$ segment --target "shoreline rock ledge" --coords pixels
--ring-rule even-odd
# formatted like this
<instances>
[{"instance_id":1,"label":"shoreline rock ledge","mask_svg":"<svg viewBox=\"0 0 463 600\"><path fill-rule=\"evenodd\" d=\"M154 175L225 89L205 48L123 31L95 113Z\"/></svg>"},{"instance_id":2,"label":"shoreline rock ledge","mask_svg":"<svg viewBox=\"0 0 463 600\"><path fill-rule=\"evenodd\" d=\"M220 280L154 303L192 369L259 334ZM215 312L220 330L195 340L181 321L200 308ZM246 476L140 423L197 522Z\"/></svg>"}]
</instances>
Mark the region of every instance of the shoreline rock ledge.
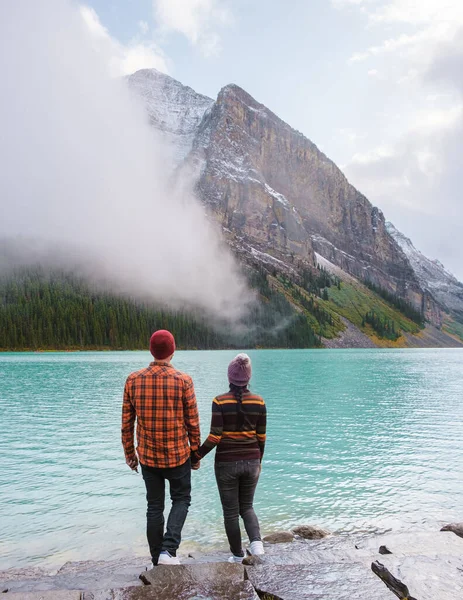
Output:
<instances>
[{"instance_id":1,"label":"shoreline rock ledge","mask_svg":"<svg viewBox=\"0 0 463 600\"><path fill-rule=\"evenodd\" d=\"M142 569L147 562L139 559L119 561L68 563L55 573L46 574L38 569L13 570L0 572L0 592L5 600L256 600L365 600L396 600L398 596L403 600L463 600L463 551L462 524L453 523L442 531L387 534L367 537L327 535L318 539L304 539L294 528L291 540L278 543L265 543L266 554L257 560L249 556L244 565L227 563L228 553L199 554L183 558L180 566L159 566L149 570Z\"/></svg>"}]
</instances>

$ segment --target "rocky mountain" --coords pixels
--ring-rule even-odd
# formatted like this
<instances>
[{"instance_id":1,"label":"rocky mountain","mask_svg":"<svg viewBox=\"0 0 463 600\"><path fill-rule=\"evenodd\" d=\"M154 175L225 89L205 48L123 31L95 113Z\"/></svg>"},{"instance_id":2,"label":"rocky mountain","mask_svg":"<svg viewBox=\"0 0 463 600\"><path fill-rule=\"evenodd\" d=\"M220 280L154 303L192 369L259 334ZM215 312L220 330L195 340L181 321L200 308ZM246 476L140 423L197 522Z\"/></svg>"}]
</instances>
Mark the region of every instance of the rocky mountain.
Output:
<instances>
[{"instance_id":1,"label":"rocky mountain","mask_svg":"<svg viewBox=\"0 0 463 600\"><path fill-rule=\"evenodd\" d=\"M437 260L432 260L423 255L420 251L416 249L411 240L399 231L396 228L392 223L387 222L386 225L387 230L400 246L407 257L422 288L427 291L446 309L450 311L455 311L463 315L463 283L459 282L454 275L445 269L444 265Z\"/></svg>"},{"instance_id":2,"label":"rocky mountain","mask_svg":"<svg viewBox=\"0 0 463 600\"><path fill-rule=\"evenodd\" d=\"M409 262L399 246L386 230L384 215L349 183L340 170L313 143L291 127L237 86L229 85L221 90L216 101L201 122L188 161L196 166L200 196L212 209L223 226L235 230L273 250L311 260L314 250L359 279L367 279L407 297L417 304L421 302L419 285Z\"/></svg>"},{"instance_id":3,"label":"rocky mountain","mask_svg":"<svg viewBox=\"0 0 463 600\"><path fill-rule=\"evenodd\" d=\"M214 104L213 100L196 92L190 88L181 84L174 79L153 69L143 69L128 77L129 86L142 98L145 104L151 124L157 129L163 138L164 145L170 150L174 165L179 166L191 150L193 141L205 112Z\"/></svg>"},{"instance_id":4,"label":"rocky mountain","mask_svg":"<svg viewBox=\"0 0 463 600\"><path fill-rule=\"evenodd\" d=\"M435 281L426 270L417 268L414 254L386 223L383 213L350 184L338 167L309 140L236 85L227 85L219 93L215 101L199 94L170 77L151 69L140 71L128 78L129 85L145 101L150 120L171 149L176 168L193 174L198 195L221 226L229 243L242 257L294 273L316 264L316 255L361 282L366 282L406 300L425 313L426 319L439 328L442 324L441 308L450 306L436 295ZM452 287L452 298L459 299L458 282L447 281L446 285Z\"/></svg>"}]
</instances>

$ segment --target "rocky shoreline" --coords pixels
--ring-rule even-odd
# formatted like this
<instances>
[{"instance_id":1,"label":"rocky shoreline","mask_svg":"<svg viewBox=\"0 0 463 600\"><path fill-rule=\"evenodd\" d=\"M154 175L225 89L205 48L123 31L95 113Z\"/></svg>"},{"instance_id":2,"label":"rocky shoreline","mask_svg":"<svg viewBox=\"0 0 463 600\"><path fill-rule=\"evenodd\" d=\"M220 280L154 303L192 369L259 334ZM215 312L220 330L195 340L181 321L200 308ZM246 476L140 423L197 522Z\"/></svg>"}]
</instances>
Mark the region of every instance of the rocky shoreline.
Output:
<instances>
[{"instance_id":1,"label":"rocky shoreline","mask_svg":"<svg viewBox=\"0 0 463 600\"><path fill-rule=\"evenodd\" d=\"M228 553L198 554L192 553L182 558L180 566L163 566L147 569L148 560L139 558L120 561L90 561L67 563L53 573L37 568L0 571L0 591L5 599L18 600L256 600L301 600L311 599L342 600L395 600L463 600L463 522L444 526L441 531L387 534L366 537L356 536L335 536L317 527L301 526L289 532L276 532L265 538L266 554L261 558L247 556L242 565L227 563Z\"/></svg>"}]
</instances>

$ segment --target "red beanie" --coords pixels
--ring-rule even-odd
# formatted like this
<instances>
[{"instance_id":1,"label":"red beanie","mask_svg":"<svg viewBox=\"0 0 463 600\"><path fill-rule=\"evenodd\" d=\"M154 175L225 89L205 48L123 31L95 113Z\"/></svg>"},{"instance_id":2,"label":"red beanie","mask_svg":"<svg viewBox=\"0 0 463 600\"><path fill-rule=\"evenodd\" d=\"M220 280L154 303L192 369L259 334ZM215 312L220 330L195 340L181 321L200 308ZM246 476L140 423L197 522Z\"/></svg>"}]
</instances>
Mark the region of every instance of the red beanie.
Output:
<instances>
[{"instance_id":1,"label":"red beanie","mask_svg":"<svg viewBox=\"0 0 463 600\"><path fill-rule=\"evenodd\" d=\"M173 336L169 331L165 330L158 330L151 335L150 342L150 351L154 358L159 360L163 360L169 357L174 354L176 346L175 345L175 340Z\"/></svg>"}]
</instances>

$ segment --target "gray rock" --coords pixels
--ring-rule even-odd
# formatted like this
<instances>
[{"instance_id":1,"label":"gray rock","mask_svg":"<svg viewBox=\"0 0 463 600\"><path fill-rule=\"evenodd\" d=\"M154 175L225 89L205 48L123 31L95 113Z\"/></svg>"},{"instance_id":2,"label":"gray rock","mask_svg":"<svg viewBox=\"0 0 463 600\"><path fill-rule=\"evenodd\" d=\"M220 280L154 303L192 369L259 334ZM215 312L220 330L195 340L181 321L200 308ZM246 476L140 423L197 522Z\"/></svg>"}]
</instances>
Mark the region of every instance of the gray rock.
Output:
<instances>
[{"instance_id":1,"label":"gray rock","mask_svg":"<svg viewBox=\"0 0 463 600\"><path fill-rule=\"evenodd\" d=\"M398 557L394 555L382 557L380 562L373 563L372 567L392 592L396 594L409 592L409 593L398 597L421 600L460 600L463 596L463 558L454 556L423 556L415 555Z\"/></svg>"},{"instance_id":2,"label":"gray rock","mask_svg":"<svg viewBox=\"0 0 463 600\"><path fill-rule=\"evenodd\" d=\"M307 599L346 600L363 600L367 599L382 600L392 600L390 593L378 578L374 575L369 567L360 563L348 563L321 564L316 567L304 565L290 565L246 567L247 575L260 597L267 597L273 600L303 600Z\"/></svg>"},{"instance_id":3,"label":"gray rock","mask_svg":"<svg viewBox=\"0 0 463 600\"><path fill-rule=\"evenodd\" d=\"M452 524L448 524L441 528L440 532L441 531L445 532L448 531L455 533L458 536L463 538L463 523L450 523Z\"/></svg>"},{"instance_id":4,"label":"gray rock","mask_svg":"<svg viewBox=\"0 0 463 600\"><path fill-rule=\"evenodd\" d=\"M59 590L93 590L142 585L139 579L139 573L150 561L144 558L132 558L128 559L109 561L91 561L69 562L52 574L40 569L22 569L10 570L0 573L0 589L9 588L9 593L16 592Z\"/></svg>"},{"instance_id":5,"label":"gray rock","mask_svg":"<svg viewBox=\"0 0 463 600\"><path fill-rule=\"evenodd\" d=\"M250 583L246 581L244 567L239 564L221 563L197 564L171 566L161 565L141 574L140 577L154 594L152 597L158 600L192 600L198 598L210 600L222 600L226 598L241 600L258 600L255 591ZM137 600L145 596L127 596L127 600ZM106 600L104 597L97 600Z\"/></svg>"},{"instance_id":6,"label":"gray rock","mask_svg":"<svg viewBox=\"0 0 463 600\"><path fill-rule=\"evenodd\" d=\"M294 540L294 536L291 532L287 531L282 531L280 532L276 532L268 535L263 538L263 541L267 542L271 544L284 543L292 542Z\"/></svg>"},{"instance_id":7,"label":"gray rock","mask_svg":"<svg viewBox=\"0 0 463 600\"><path fill-rule=\"evenodd\" d=\"M330 532L321 528L317 526L306 525L302 525L296 527L292 529L292 533L304 539L321 539L330 535Z\"/></svg>"},{"instance_id":8,"label":"gray rock","mask_svg":"<svg viewBox=\"0 0 463 600\"><path fill-rule=\"evenodd\" d=\"M228 598L232 598L238 600L259 600L255 591L249 581L244 581L239 584L234 584L225 590L224 588L220 593L225 594L222 596L208 594L204 595L202 591L185 592L179 591L177 587L161 590L149 586L122 588L118 589L102 590L94 592L85 592L82 600L201 600L215 600Z\"/></svg>"},{"instance_id":9,"label":"gray rock","mask_svg":"<svg viewBox=\"0 0 463 600\"><path fill-rule=\"evenodd\" d=\"M261 565L266 563L264 556L250 555L244 558L242 562L243 565L252 566Z\"/></svg>"},{"instance_id":10,"label":"gray rock","mask_svg":"<svg viewBox=\"0 0 463 600\"><path fill-rule=\"evenodd\" d=\"M5 598L16 600L81 600L81 591L63 590L53 590L55 591L31 592L17 592L9 593Z\"/></svg>"},{"instance_id":11,"label":"gray rock","mask_svg":"<svg viewBox=\"0 0 463 600\"><path fill-rule=\"evenodd\" d=\"M400 556L409 555L418 555L433 556L444 555L463 556L463 540L460 538L450 533L422 532L412 532L414 533L393 534L389 534L371 537L357 542L357 548L365 550L370 550L378 553L381 546L385 546L392 554Z\"/></svg>"},{"instance_id":12,"label":"gray rock","mask_svg":"<svg viewBox=\"0 0 463 600\"><path fill-rule=\"evenodd\" d=\"M394 576L390 572L383 564L378 561L374 561L371 566L372 570L385 584L397 597L402 598L409 600L417 600L411 596L408 587L401 581Z\"/></svg>"}]
</instances>

